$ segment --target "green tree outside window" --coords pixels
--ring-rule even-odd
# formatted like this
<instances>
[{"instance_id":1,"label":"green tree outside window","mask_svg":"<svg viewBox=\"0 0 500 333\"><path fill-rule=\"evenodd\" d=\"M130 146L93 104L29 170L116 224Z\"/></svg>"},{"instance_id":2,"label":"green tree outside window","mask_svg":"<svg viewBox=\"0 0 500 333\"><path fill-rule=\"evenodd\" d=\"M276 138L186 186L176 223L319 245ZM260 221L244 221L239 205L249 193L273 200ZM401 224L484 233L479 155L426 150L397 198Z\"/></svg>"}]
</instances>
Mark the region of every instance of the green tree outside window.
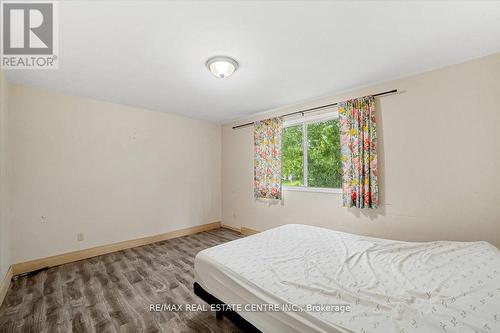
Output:
<instances>
[{"instance_id":1,"label":"green tree outside window","mask_svg":"<svg viewBox=\"0 0 500 333\"><path fill-rule=\"evenodd\" d=\"M302 186L322 188L340 188L342 183L341 172L341 161L339 128L338 119L332 119L330 120L312 123L301 124L285 127L282 139L282 164L283 186ZM307 154L304 154L304 139L306 142ZM306 169L304 171L304 158L307 158ZM308 176L304 180L304 174Z\"/></svg>"}]
</instances>

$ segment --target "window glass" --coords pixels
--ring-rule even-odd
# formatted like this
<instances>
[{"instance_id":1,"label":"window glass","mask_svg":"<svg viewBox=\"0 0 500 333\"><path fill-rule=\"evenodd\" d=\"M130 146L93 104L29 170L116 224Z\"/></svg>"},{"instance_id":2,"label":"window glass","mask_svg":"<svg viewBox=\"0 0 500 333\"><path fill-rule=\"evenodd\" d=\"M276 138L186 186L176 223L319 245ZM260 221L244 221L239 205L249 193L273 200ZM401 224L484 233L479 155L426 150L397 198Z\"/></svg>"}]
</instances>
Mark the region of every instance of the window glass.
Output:
<instances>
[{"instance_id":1,"label":"window glass","mask_svg":"<svg viewBox=\"0 0 500 333\"><path fill-rule=\"evenodd\" d=\"M341 174L341 156L338 119L308 124L307 129L307 187L332 188L340 188L342 183Z\"/></svg>"},{"instance_id":2,"label":"window glass","mask_svg":"<svg viewBox=\"0 0 500 333\"><path fill-rule=\"evenodd\" d=\"M303 186L304 174L303 166L304 168L303 143L303 133L302 124L301 124L283 128L282 143L282 176L283 178L282 185L287 186Z\"/></svg>"}]
</instances>

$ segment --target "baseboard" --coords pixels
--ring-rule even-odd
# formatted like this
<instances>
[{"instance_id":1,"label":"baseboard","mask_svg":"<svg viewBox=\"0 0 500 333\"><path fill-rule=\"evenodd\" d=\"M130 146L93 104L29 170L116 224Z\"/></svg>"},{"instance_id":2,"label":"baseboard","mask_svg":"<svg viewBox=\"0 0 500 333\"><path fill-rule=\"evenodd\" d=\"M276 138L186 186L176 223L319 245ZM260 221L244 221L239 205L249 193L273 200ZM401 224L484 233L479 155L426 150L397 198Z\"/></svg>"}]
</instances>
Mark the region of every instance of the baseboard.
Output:
<instances>
[{"instance_id":1,"label":"baseboard","mask_svg":"<svg viewBox=\"0 0 500 333\"><path fill-rule=\"evenodd\" d=\"M245 227L241 227L241 232L240 230L241 234L242 234L246 236L252 235L258 233L259 233L259 231L249 228Z\"/></svg>"},{"instance_id":2,"label":"baseboard","mask_svg":"<svg viewBox=\"0 0 500 333\"><path fill-rule=\"evenodd\" d=\"M240 233L241 233L241 228L239 228L223 224L221 224L221 227L227 229Z\"/></svg>"},{"instance_id":3,"label":"baseboard","mask_svg":"<svg viewBox=\"0 0 500 333\"><path fill-rule=\"evenodd\" d=\"M224 228L240 233L243 235L247 236L259 233L259 231L249 228L241 226L242 227L234 227L229 225L223 224L221 224L221 227Z\"/></svg>"},{"instance_id":4,"label":"baseboard","mask_svg":"<svg viewBox=\"0 0 500 333\"><path fill-rule=\"evenodd\" d=\"M149 244L170 239L188 235L219 228L221 227L221 222L216 222L202 225L173 231L165 233L137 239L129 240L111 244L90 248L57 255L33 260L14 264L11 267L13 276L29 272L32 272L43 268L56 266L93 257L135 247Z\"/></svg>"},{"instance_id":5,"label":"baseboard","mask_svg":"<svg viewBox=\"0 0 500 333\"><path fill-rule=\"evenodd\" d=\"M13 276L13 270L12 266L10 266L2 280L0 286L0 306L1 306L9 288L11 280Z\"/></svg>"}]
</instances>

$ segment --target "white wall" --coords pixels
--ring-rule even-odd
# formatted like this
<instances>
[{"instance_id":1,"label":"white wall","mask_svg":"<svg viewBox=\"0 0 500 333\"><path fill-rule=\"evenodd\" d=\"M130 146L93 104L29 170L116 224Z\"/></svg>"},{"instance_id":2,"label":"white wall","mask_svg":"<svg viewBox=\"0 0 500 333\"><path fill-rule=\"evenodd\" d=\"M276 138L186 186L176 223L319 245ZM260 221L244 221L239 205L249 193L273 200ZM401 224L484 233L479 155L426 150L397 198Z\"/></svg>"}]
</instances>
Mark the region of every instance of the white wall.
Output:
<instances>
[{"instance_id":1,"label":"white wall","mask_svg":"<svg viewBox=\"0 0 500 333\"><path fill-rule=\"evenodd\" d=\"M244 121L223 125L223 223L236 227L242 226L262 230L288 223L311 224L354 233L403 240L485 240L498 245L500 235L500 54L434 71L370 87L261 115L259 119L304 108L397 88L400 94L378 98L377 103L381 208L374 211L341 208L341 194L310 193L285 191L283 203L270 205L253 200L253 148L252 127L232 131L231 126Z\"/></svg>"},{"instance_id":2,"label":"white wall","mask_svg":"<svg viewBox=\"0 0 500 333\"><path fill-rule=\"evenodd\" d=\"M9 85L8 153L9 192L12 233L12 262L19 262L66 252L175 230L221 220L221 132L220 125L167 114L59 94L16 85ZM78 232L84 233L84 241L76 242Z\"/></svg>"},{"instance_id":3,"label":"white wall","mask_svg":"<svg viewBox=\"0 0 500 333\"><path fill-rule=\"evenodd\" d=\"M7 198L6 193L7 187L6 164L6 151L7 149L6 136L7 125L6 127L7 115L7 100L8 84L5 79L3 71L0 69L0 282L3 279L11 263L9 254L10 240L9 234L10 234L7 210Z\"/></svg>"}]
</instances>

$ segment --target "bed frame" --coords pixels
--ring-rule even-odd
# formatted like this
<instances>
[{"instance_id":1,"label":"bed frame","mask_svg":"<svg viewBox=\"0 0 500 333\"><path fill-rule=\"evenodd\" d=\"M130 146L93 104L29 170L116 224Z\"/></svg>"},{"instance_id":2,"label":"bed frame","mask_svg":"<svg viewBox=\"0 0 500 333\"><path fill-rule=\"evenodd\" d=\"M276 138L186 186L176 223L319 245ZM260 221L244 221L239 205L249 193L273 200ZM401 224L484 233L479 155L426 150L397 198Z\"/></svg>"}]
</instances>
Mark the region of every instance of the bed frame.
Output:
<instances>
[{"instance_id":1,"label":"bed frame","mask_svg":"<svg viewBox=\"0 0 500 333\"><path fill-rule=\"evenodd\" d=\"M242 317L236 312L231 310L223 310L221 311L216 311L216 320L222 320L224 316L227 318L243 331L247 333L263 333L249 322ZM203 289L199 284L195 282L193 286L194 292L195 294L210 305L225 304L217 298Z\"/></svg>"}]
</instances>

